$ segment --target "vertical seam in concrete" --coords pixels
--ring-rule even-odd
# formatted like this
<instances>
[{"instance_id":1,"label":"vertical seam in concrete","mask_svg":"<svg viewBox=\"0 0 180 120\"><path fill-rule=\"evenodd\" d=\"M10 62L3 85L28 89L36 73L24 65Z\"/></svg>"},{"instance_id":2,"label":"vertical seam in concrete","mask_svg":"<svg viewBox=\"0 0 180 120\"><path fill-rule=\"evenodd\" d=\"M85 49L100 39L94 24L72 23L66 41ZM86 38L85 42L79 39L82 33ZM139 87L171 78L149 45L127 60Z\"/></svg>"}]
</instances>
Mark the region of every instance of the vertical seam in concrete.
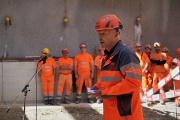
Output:
<instances>
[{"instance_id":1,"label":"vertical seam in concrete","mask_svg":"<svg viewBox=\"0 0 180 120\"><path fill-rule=\"evenodd\" d=\"M3 60L2 63L2 92L1 101L3 101Z\"/></svg>"}]
</instances>

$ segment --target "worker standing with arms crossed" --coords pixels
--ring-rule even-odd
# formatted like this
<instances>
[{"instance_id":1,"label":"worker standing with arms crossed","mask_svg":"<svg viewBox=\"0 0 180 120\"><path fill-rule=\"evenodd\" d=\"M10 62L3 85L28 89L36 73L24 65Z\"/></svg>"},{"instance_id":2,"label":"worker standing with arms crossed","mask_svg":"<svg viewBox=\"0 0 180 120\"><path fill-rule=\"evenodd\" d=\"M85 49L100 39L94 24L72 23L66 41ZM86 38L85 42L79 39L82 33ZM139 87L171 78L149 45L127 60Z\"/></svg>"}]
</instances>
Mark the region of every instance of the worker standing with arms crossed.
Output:
<instances>
[{"instance_id":1,"label":"worker standing with arms crossed","mask_svg":"<svg viewBox=\"0 0 180 120\"><path fill-rule=\"evenodd\" d=\"M95 59L96 73L96 79L97 77L96 83L99 83L101 80L101 65L104 53L104 51L105 49L100 46L99 49L100 56L99 54ZM97 103L102 103L102 99L101 101L98 97L97 99Z\"/></svg>"},{"instance_id":2,"label":"worker standing with arms crossed","mask_svg":"<svg viewBox=\"0 0 180 120\"><path fill-rule=\"evenodd\" d=\"M155 42L154 44L155 52L153 53L151 53L150 58L150 60L152 64L152 69L153 79L153 83L152 87L154 87L157 83L158 79L160 81L166 76L164 75L165 73L164 63L165 64L167 60L167 57L165 53L161 52L161 46L159 42ZM160 89L160 93L164 93L164 90L162 86ZM160 102L163 106L165 104L164 101L165 100L160 100Z\"/></svg>"},{"instance_id":3,"label":"worker standing with arms crossed","mask_svg":"<svg viewBox=\"0 0 180 120\"><path fill-rule=\"evenodd\" d=\"M173 59L172 63L172 67L173 69L177 67L178 66L180 66L180 48L178 48L175 50L176 58ZM179 80L175 80L174 78L174 88L175 90L180 89L180 81ZM176 106L179 107L180 107L180 97L177 97L175 100Z\"/></svg>"},{"instance_id":4,"label":"worker standing with arms crossed","mask_svg":"<svg viewBox=\"0 0 180 120\"><path fill-rule=\"evenodd\" d=\"M142 48L140 43L136 43L135 46L136 54L138 57L140 61L140 65L142 70L142 83L140 91L140 97L141 97L145 94L147 93L148 89L148 79L146 79L146 74L148 66L148 65L150 62L149 58L146 54L141 51Z\"/></svg>"},{"instance_id":5,"label":"worker standing with arms crossed","mask_svg":"<svg viewBox=\"0 0 180 120\"><path fill-rule=\"evenodd\" d=\"M55 80L56 70L57 66L55 60L51 57L52 58L48 58L47 57L46 62L41 69L38 74L39 74L41 81L42 88L43 90L45 105L49 104L53 105L54 103L54 86ZM49 50L48 48L44 48L42 51L43 57L47 56L48 52L49 54ZM38 63L37 69L41 68L40 67L43 63L43 61L39 62Z\"/></svg>"},{"instance_id":6,"label":"worker standing with arms crossed","mask_svg":"<svg viewBox=\"0 0 180 120\"><path fill-rule=\"evenodd\" d=\"M141 68L139 64L139 60L133 50L123 44L121 40L119 40L119 33L120 35L119 29L122 29L122 25L118 17L114 15L105 15L97 20L95 27L95 31L97 31L97 34L98 32L100 45L105 48L105 55L102 62L102 73L101 82L100 82L96 84L91 87L91 90L94 90L95 93L92 93L93 96L98 98L103 99L103 120L143 120L143 116L140 97L139 89L141 85L142 79L142 72Z\"/></svg>"},{"instance_id":7,"label":"worker standing with arms crossed","mask_svg":"<svg viewBox=\"0 0 180 120\"><path fill-rule=\"evenodd\" d=\"M79 104L81 101L81 97L82 87L85 81L86 90L88 88L86 87L91 87L92 84L92 80L91 80L94 76L94 63L93 58L90 54L86 52L86 49L87 47L85 43L81 43L79 47L80 47L81 53L80 53L75 56L74 63L74 69L76 81L77 92L76 99L76 104ZM88 103L93 103L92 96L90 93L87 93L87 97Z\"/></svg>"},{"instance_id":8,"label":"worker standing with arms crossed","mask_svg":"<svg viewBox=\"0 0 180 120\"><path fill-rule=\"evenodd\" d=\"M68 54L69 52L67 48L63 48L65 49L62 49L62 55L64 56L58 59L59 73L60 73L59 77L58 86L57 93L56 104L59 105L60 105L62 99L62 95L64 86L64 83L66 87L64 88L66 88L65 91L65 96L64 100L65 104L70 104L70 101L69 96L71 92L72 84L72 75L73 65L73 61L72 59L68 57Z\"/></svg>"}]
</instances>

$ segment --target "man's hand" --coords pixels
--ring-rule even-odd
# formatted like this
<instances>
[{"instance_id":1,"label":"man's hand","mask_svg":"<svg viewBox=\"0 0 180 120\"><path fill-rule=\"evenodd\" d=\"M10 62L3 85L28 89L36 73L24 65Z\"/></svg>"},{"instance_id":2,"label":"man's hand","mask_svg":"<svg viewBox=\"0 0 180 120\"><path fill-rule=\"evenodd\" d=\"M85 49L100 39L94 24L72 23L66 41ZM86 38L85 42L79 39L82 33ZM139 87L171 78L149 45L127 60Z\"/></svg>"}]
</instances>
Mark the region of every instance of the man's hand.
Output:
<instances>
[{"instance_id":1,"label":"man's hand","mask_svg":"<svg viewBox=\"0 0 180 120\"><path fill-rule=\"evenodd\" d=\"M98 87L95 85L94 85L89 89L94 90L98 90Z\"/></svg>"},{"instance_id":2,"label":"man's hand","mask_svg":"<svg viewBox=\"0 0 180 120\"><path fill-rule=\"evenodd\" d=\"M101 93L102 89L99 89L94 92L96 93L92 93L91 92L92 96L97 97L100 99L103 99L102 95L102 91Z\"/></svg>"}]
</instances>

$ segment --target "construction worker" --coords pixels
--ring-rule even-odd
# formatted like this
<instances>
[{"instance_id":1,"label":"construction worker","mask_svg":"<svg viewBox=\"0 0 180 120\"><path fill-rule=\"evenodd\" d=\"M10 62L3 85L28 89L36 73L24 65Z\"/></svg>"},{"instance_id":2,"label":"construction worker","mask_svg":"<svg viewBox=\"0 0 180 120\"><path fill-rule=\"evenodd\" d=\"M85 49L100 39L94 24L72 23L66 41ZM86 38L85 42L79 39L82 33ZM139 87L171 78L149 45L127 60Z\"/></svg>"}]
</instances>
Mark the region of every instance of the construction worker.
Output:
<instances>
[{"instance_id":1,"label":"construction worker","mask_svg":"<svg viewBox=\"0 0 180 120\"><path fill-rule=\"evenodd\" d=\"M101 82L97 83L90 88L96 93L91 93L92 95L101 99L103 99L103 120L143 120L143 116L140 97L139 89L141 85L142 77L142 72L141 68L139 64L139 60L134 51L125 45L123 44L121 40L119 40L119 33L120 35L119 29L122 29L122 25L118 17L114 15L106 15L98 19L95 26L95 30L98 33L101 46L105 48L105 56L103 57L102 64L101 72L102 76L101 78Z\"/></svg>"},{"instance_id":2,"label":"construction worker","mask_svg":"<svg viewBox=\"0 0 180 120\"><path fill-rule=\"evenodd\" d=\"M146 78L148 82L148 90L152 88L152 66L151 61L148 65L147 71L146 74ZM147 44L145 47L145 52L149 58L150 60L150 56L152 48L151 45Z\"/></svg>"},{"instance_id":3,"label":"construction worker","mask_svg":"<svg viewBox=\"0 0 180 120\"><path fill-rule=\"evenodd\" d=\"M104 54L104 50L106 50L100 46L99 49L100 56L99 54L95 59L96 75L97 81L96 83L99 83L101 80L101 67L102 59ZM98 97L97 99L97 103L102 103L102 99L101 101Z\"/></svg>"},{"instance_id":4,"label":"construction worker","mask_svg":"<svg viewBox=\"0 0 180 120\"><path fill-rule=\"evenodd\" d=\"M68 57L68 54L69 52L67 48L63 48L65 49L62 49L62 55L64 56L58 59L59 73L60 73L59 78L58 84L57 95L56 103L58 106L61 102L62 95L64 86L64 83L66 87L64 88L66 88L65 91L65 95L64 100L65 104L70 104L69 96L71 92L72 84L72 73L73 65L73 61L72 59Z\"/></svg>"},{"instance_id":5,"label":"construction worker","mask_svg":"<svg viewBox=\"0 0 180 120\"><path fill-rule=\"evenodd\" d=\"M94 63L93 58L90 54L86 52L87 45L85 43L81 43L79 47L80 47L81 53L80 53L75 56L74 63L74 69L76 81L77 92L76 99L76 104L79 104L81 101L81 97L82 87L85 81L85 84L86 88L89 87L91 87L92 83L91 79L94 77ZM90 93L87 93L87 97L88 103L93 103L92 96Z\"/></svg>"},{"instance_id":6,"label":"construction worker","mask_svg":"<svg viewBox=\"0 0 180 120\"><path fill-rule=\"evenodd\" d=\"M145 94L147 93L148 89L149 85L148 87L148 82L146 78L146 74L148 66L148 65L150 62L149 58L146 54L141 51L142 48L140 43L136 43L135 46L136 54L138 57L140 61L140 65L142 70L142 83L140 91L140 97L141 97Z\"/></svg>"},{"instance_id":7,"label":"construction worker","mask_svg":"<svg viewBox=\"0 0 180 120\"><path fill-rule=\"evenodd\" d=\"M165 71L165 76L166 76L172 71L171 64L173 60L173 58L172 57L168 55L169 49L166 47L165 46L162 50L162 52L166 54L167 58L167 60L165 64L164 63ZM172 80L171 80L167 83L166 84L166 85L168 89L168 91L172 89Z\"/></svg>"},{"instance_id":8,"label":"construction worker","mask_svg":"<svg viewBox=\"0 0 180 120\"><path fill-rule=\"evenodd\" d=\"M151 53L150 58L150 60L152 64L152 71L153 79L153 83L152 87L154 87L157 83L158 79L160 82L165 76L164 77L165 71L164 64L166 63L167 59L167 57L165 53L161 52L161 44L159 42L155 42L154 44L155 52L153 53ZM164 101L165 100L160 100L160 102L163 106L165 104ZM160 93L164 93L163 87L160 88Z\"/></svg>"},{"instance_id":9,"label":"construction worker","mask_svg":"<svg viewBox=\"0 0 180 120\"><path fill-rule=\"evenodd\" d=\"M49 104L53 105L54 103L54 88L55 78L56 70L57 66L55 60L51 57L49 58L47 58L45 63L42 67L38 74L39 74L39 75L41 79L41 83L43 91L45 103L45 105ZM44 58L47 57L48 52L49 54L49 49L47 48L45 48L42 50L43 58L40 59L38 63L37 69L39 69L43 63L43 61L40 61Z\"/></svg>"},{"instance_id":10,"label":"construction worker","mask_svg":"<svg viewBox=\"0 0 180 120\"><path fill-rule=\"evenodd\" d=\"M172 63L172 67L173 69L177 67L178 66L180 66L180 48L178 48L175 50L176 58L173 59ZM180 81L179 80L175 80L174 78L174 88L175 90L180 89ZM180 107L180 97L177 97L175 100L176 106L179 107Z\"/></svg>"}]
</instances>

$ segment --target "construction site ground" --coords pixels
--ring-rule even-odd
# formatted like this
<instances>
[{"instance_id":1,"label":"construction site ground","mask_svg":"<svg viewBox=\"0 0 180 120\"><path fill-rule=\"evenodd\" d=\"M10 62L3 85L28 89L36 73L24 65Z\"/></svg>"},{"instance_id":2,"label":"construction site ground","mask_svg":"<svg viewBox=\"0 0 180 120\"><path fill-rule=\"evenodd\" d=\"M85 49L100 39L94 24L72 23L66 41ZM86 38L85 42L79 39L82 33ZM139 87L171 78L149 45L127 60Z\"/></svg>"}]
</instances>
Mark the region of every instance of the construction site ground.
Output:
<instances>
[{"instance_id":1,"label":"construction site ground","mask_svg":"<svg viewBox=\"0 0 180 120\"><path fill-rule=\"evenodd\" d=\"M36 103L26 103L25 111L26 115L26 120L36 120L102 120L103 118L103 104L93 103L92 104L86 103L74 104L76 103L66 104L62 104L58 106L56 105L45 105L42 103L38 103L37 106L37 117L36 114ZM149 106L148 107L147 103L142 103L143 115L144 120L180 120L180 107L176 107L174 100L166 100L165 105L161 105L159 102L155 102L153 105ZM0 107L0 120L23 120L24 108L24 103L15 103L10 109L8 113L5 112L12 103L10 101L9 103L1 102Z\"/></svg>"}]
</instances>

